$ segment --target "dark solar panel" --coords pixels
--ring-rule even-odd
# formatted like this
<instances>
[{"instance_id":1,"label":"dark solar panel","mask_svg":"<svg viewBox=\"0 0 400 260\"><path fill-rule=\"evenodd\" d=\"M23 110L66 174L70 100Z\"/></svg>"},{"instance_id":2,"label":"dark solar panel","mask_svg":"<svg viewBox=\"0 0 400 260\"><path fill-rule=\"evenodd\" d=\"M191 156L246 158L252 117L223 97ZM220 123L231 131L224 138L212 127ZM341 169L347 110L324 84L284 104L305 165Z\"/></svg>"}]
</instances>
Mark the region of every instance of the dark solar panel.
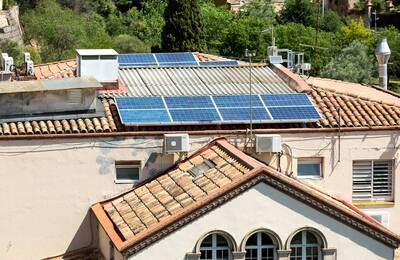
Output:
<instances>
[{"instance_id":1,"label":"dark solar panel","mask_svg":"<svg viewBox=\"0 0 400 260\"><path fill-rule=\"evenodd\" d=\"M229 96L180 96L158 97L126 97L116 98L116 104L123 124L167 123L174 124L178 124L188 122L227 122L236 121L246 123L250 120L250 108L249 95L231 95ZM301 122L316 121L320 118L318 111L314 107L306 94L270 94L266 95L252 95L252 118L256 123L269 122L274 120L279 121Z\"/></svg>"},{"instance_id":2,"label":"dark solar panel","mask_svg":"<svg viewBox=\"0 0 400 260\"><path fill-rule=\"evenodd\" d=\"M267 107L274 106L297 106L308 105L308 106L312 105L307 95L308 94L269 94L267 95L261 95L261 97Z\"/></svg>"},{"instance_id":3,"label":"dark solar panel","mask_svg":"<svg viewBox=\"0 0 400 260\"><path fill-rule=\"evenodd\" d=\"M197 62L195 58L193 53L189 52L180 52L178 53L156 53L155 56L157 60L160 65L169 64L186 64L193 63L197 66Z\"/></svg>"},{"instance_id":4,"label":"dark solar panel","mask_svg":"<svg viewBox=\"0 0 400 260\"><path fill-rule=\"evenodd\" d=\"M120 54L118 57L118 61L120 66L157 66L157 62L153 54L149 53L142 54L138 54L134 53L135 54Z\"/></svg>"},{"instance_id":5,"label":"dark solar panel","mask_svg":"<svg viewBox=\"0 0 400 260\"><path fill-rule=\"evenodd\" d=\"M250 109L249 107L247 108L219 108L219 111L224 121L246 121L250 120ZM264 107L255 107L257 108L252 107L252 119L255 120L271 120L271 119L266 110Z\"/></svg>"},{"instance_id":6,"label":"dark solar panel","mask_svg":"<svg viewBox=\"0 0 400 260\"><path fill-rule=\"evenodd\" d=\"M221 61L201 61L200 60L199 65L204 66L234 66L239 64L239 62L235 60L223 60Z\"/></svg>"},{"instance_id":7,"label":"dark solar panel","mask_svg":"<svg viewBox=\"0 0 400 260\"><path fill-rule=\"evenodd\" d=\"M270 107L268 108L274 120L294 120L298 121L305 120L318 120L320 117L318 113L314 107L312 106L305 106L301 107Z\"/></svg>"},{"instance_id":8,"label":"dark solar panel","mask_svg":"<svg viewBox=\"0 0 400 260\"><path fill-rule=\"evenodd\" d=\"M218 114L217 110L215 108L213 109L169 109L173 122L195 122L214 121L221 121L221 119Z\"/></svg>"},{"instance_id":9,"label":"dark solar panel","mask_svg":"<svg viewBox=\"0 0 400 260\"><path fill-rule=\"evenodd\" d=\"M116 102L119 109L165 109L165 106L162 97L122 97L116 99Z\"/></svg>"},{"instance_id":10,"label":"dark solar panel","mask_svg":"<svg viewBox=\"0 0 400 260\"><path fill-rule=\"evenodd\" d=\"M212 96L213 99L215 103L218 108L227 107L249 107L250 105L250 96L248 95L235 95L229 96ZM252 107L263 107L263 104L260 99L258 95L252 95Z\"/></svg>"},{"instance_id":11,"label":"dark solar panel","mask_svg":"<svg viewBox=\"0 0 400 260\"><path fill-rule=\"evenodd\" d=\"M167 110L153 109L155 110L119 110L119 113L123 124L128 124L149 123L164 123L171 122Z\"/></svg>"},{"instance_id":12,"label":"dark solar panel","mask_svg":"<svg viewBox=\"0 0 400 260\"><path fill-rule=\"evenodd\" d=\"M169 109L180 108L214 108L215 110L215 107L210 96L170 96L168 97L164 97L164 99Z\"/></svg>"}]
</instances>

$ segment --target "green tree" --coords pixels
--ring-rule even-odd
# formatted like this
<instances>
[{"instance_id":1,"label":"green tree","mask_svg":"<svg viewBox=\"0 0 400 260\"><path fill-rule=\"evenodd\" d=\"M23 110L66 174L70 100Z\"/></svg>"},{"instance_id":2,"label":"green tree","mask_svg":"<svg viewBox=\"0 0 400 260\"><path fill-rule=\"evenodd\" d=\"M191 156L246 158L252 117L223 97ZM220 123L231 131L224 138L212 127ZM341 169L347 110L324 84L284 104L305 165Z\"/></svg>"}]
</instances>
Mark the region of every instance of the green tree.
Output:
<instances>
[{"instance_id":1,"label":"green tree","mask_svg":"<svg viewBox=\"0 0 400 260\"><path fill-rule=\"evenodd\" d=\"M141 53L150 51L150 48L138 38L134 36L124 34L118 36L114 38L113 43L113 47L117 52L122 53L132 53L136 52Z\"/></svg>"},{"instance_id":2,"label":"green tree","mask_svg":"<svg viewBox=\"0 0 400 260\"><path fill-rule=\"evenodd\" d=\"M165 23L162 34L162 49L165 51L201 51L205 49L205 41L203 21L199 6L197 0L169 0L164 14Z\"/></svg>"},{"instance_id":3,"label":"green tree","mask_svg":"<svg viewBox=\"0 0 400 260\"><path fill-rule=\"evenodd\" d=\"M275 14L273 5L270 0L252 0L241 7L240 11L241 15L247 16L249 17L262 18L267 20L272 23L275 19Z\"/></svg>"},{"instance_id":4,"label":"green tree","mask_svg":"<svg viewBox=\"0 0 400 260\"><path fill-rule=\"evenodd\" d=\"M324 15L321 19L320 28L325 31L334 32L339 31L343 25L341 19L337 13L331 10L327 10Z\"/></svg>"},{"instance_id":5,"label":"green tree","mask_svg":"<svg viewBox=\"0 0 400 260\"><path fill-rule=\"evenodd\" d=\"M381 36L387 38L388 43L391 50L391 55L389 61L388 69L389 77L393 79L400 79L400 31L391 25L390 27L384 28L379 32Z\"/></svg>"},{"instance_id":6,"label":"green tree","mask_svg":"<svg viewBox=\"0 0 400 260\"><path fill-rule=\"evenodd\" d=\"M88 14L78 15L68 8L62 7L54 1L50 0L41 0L35 8L26 12L22 15L21 20L25 30L25 37L27 41L33 40L37 42L40 50L42 60L45 62L75 57L75 48L107 48L111 46L111 40L105 29L105 24L103 18L96 14Z\"/></svg>"},{"instance_id":7,"label":"green tree","mask_svg":"<svg viewBox=\"0 0 400 260\"><path fill-rule=\"evenodd\" d=\"M372 50L373 49L376 42L376 38L371 30L365 26L363 22L360 17L360 19L350 19L347 21L347 25L343 26L342 25L341 32L342 35L338 36L342 39L342 45L347 45L351 43L356 40L357 41L358 41Z\"/></svg>"},{"instance_id":8,"label":"green tree","mask_svg":"<svg viewBox=\"0 0 400 260\"><path fill-rule=\"evenodd\" d=\"M286 23L291 22L303 24L305 26L316 26L316 18L317 10L314 5L310 0L285 0L284 6L282 10L280 19L282 23Z\"/></svg>"},{"instance_id":9,"label":"green tree","mask_svg":"<svg viewBox=\"0 0 400 260\"><path fill-rule=\"evenodd\" d=\"M375 65L373 57L370 55L368 55L368 47L357 41L353 41L347 48L345 48L326 65L321 72L321 75L324 77L347 81L361 83L376 83L376 79L372 78L371 74L372 75L375 69Z\"/></svg>"},{"instance_id":10,"label":"green tree","mask_svg":"<svg viewBox=\"0 0 400 260\"><path fill-rule=\"evenodd\" d=\"M206 2L201 5L202 16L203 14L204 25L205 39L207 43L208 52L210 53L219 54L225 43L225 39L227 38L230 31L229 29L234 21L235 17L234 13L230 11L227 7L223 6L217 6L211 2Z\"/></svg>"},{"instance_id":11,"label":"green tree","mask_svg":"<svg viewBox=\"0 0 400 260\"><path fill-rule=\"evenodd\" d=\"M1 53L6 53L14 59L14 64L18 66L19 65L23 62L23 53L24 49L23 46L22 46L17 43L13 41L7 40L0 40L0 49Z\"/></svg>"}]
</instances>

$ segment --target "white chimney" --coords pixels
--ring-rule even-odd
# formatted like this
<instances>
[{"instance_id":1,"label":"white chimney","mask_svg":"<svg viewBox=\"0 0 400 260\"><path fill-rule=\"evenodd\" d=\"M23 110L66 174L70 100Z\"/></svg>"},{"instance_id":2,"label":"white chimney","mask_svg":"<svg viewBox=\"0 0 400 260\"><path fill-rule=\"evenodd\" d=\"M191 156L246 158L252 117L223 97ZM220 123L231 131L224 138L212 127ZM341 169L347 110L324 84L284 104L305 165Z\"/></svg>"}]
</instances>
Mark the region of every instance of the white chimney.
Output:
<instances>
[{"instance_id":1,"label":"white chimney","mask_svg":"<svg viewBox=\"0 0 400 260\"><path fill-rule=\"evenodd\" d=\"M77 77L90 76L94 77L100 82L109 83L113 83L117 81L118 77L118 54L115 50L111 49L77 49Z\"/></svg>"},{"instance_id":2,"label":"white chimney","mask_svg":"<svg viewBox=\"0 0 400 260\"><path fill-rule=\"evenodd\" d=\"M375 55L377 59L379 66L379 84L383 89L387 89L388 80L387 79L387 64L390 57L391 52L387 42L387 38L382 38L384 39L381 39L376 47L375 51Z\"/></svg>"}]
</instances>

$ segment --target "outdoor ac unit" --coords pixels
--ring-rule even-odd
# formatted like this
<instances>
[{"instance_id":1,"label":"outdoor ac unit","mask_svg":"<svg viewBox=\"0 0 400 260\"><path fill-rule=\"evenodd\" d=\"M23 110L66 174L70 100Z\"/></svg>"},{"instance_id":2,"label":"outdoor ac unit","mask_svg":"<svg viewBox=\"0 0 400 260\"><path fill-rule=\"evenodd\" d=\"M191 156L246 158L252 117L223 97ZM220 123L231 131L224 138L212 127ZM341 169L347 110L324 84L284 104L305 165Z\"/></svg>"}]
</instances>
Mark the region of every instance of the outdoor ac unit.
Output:
<instances>
[{"instance_id":1,"label":"outdoor ac unit","mask_svg":"<svg viewBox=\"0 0 400 260\"><path fill-rule=\"evenodd\" d=\"M165 134L164 137L164 152L168 153L183 152L188 152L189 150L189 135L187 134Z\"/></svg>"},{"instance_id":2,"label":"outdoor ac unit","mask_svg":"<svg viewBox=\"0 0 400 260\"><path fill-rule=\"evenodd\" d=\"M2 67L3 71L7 72L11 72L13 68L14 61L12 57L8 56L8 54L7 53L3 53L1 54L2 58Z\"/></svg>"},{"instance_id":3,"label":"outdoor ac unit","mask_svg":"<svg viewBox=\"0 0 400 260\"><path fill-rule=\"evenodd\" d=\"M305 71L307 71L311 70L311 64L309 63L305 63L301 64L301 69Z\"/></svg>"},{"instance_id":4,"label":"outdoor ac unit","mask_svg":"<svg viewBox=\"0 0 400 260\"><path fill-rule=\"evenodd\" d=\"M256 152L258 153L263 152L267 152L276 153L281 152L281 136L279 135L263 135L259 134L261 135L256 135Z\"/></svg>"},{"instance_id":5,"label":"outdoor ac unit","mask_svg":"<svg viewBox=\"0 0 400 260\"><path fill-rule=\"evenodd\" d=\"M32 60L31 61L31 57L29 52L25 52L24 55L24 63L26 71L26 75L29 76L33 76L34 74L34 64Z\"/></svg>"}]
</instances>

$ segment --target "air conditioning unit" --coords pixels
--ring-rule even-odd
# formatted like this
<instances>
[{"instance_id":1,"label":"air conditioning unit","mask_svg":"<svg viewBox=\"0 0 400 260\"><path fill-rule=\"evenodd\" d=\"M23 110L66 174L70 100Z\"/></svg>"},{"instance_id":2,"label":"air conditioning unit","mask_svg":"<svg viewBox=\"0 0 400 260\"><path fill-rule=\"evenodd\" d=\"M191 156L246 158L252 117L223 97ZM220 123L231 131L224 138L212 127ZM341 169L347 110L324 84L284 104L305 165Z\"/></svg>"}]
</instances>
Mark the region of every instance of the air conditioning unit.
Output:
<instances>
[{"instance_id":1,"label":"air conditioning unit","mask_svg":"<svg viewBox=\"0 0 400 260\"><path fill-rule=\"evenodd\" d=\"M33 76L34 74L34 64L32 60L31 61L31 57L29 52L25 52L24 55L24 63L26 71L26 75L29 76Z\"/></svg>"},{"instance_id":2,"label":"air conditioning unit","mask_svg":"<svg viewBox=\"0 0 400 260\"><path fill-rule=\"evenodd\" d=\"M188 152L189 150L189 135L187 134L164 134L164 152L168 153L183 152Z\"/></svg>"},{"instance_id":3,"label":"air conditioning unit","mask_svg":"<svg viewBox=\"0 0 400 260\"><path fill-rule=\"evenodd\" d=\"M276 135L270 134L271 135L263 134L258 134L260 135L255 135L256 141L256 151L257 153L266 152L276 153L281 152L281 137L280 135Z\"/></svg>"},{"instance_id":4,"label":"air conditioning unit","mask_svg":"<svg viewBox=\"0 0 400 260\"><path fill-rule=\"evenodd\" d=\"M311 69L311 64L309 63L302 63L301 65L301 69L305 71L310 71Z\"/></svg>"},{"instance_id":5,"label":"air conditioning unit","mask_svg":"<svg viewBox=\"0 0 400 260\"><path fill-rule=\"evenodd\" d=\"M9 72L11 72L13 68L14 62L13 58L8 56L8 54L6 53L1 53L2 63L2 71Z\"/></svg>"}]
</instances>

